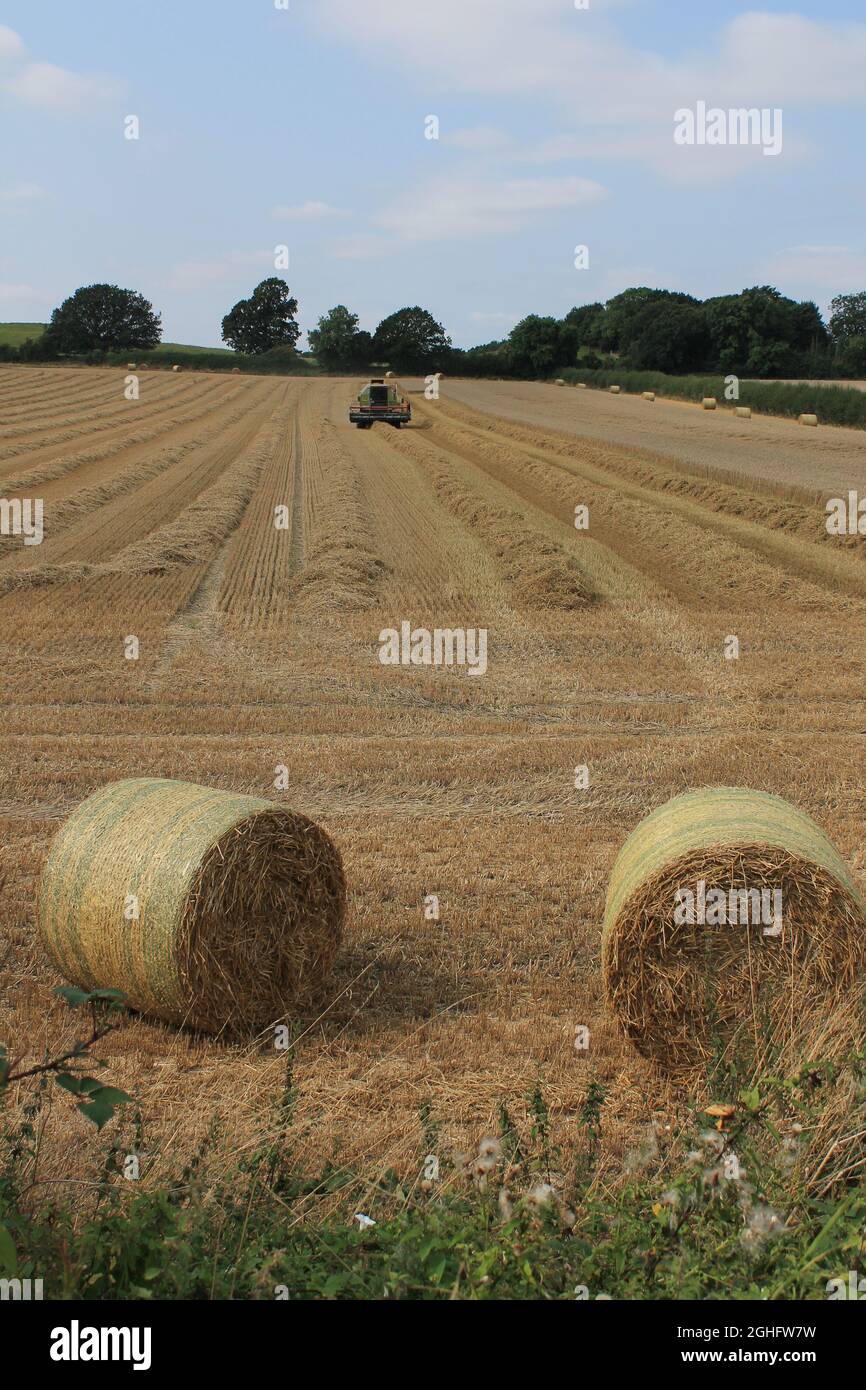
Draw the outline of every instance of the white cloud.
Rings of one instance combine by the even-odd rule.
[[[19,35],[9,27],[0,24],[0,61],[13,60],[24,56],[25,47]]]
[[[38,200],[46,196],[46,190],[35,183],[23,183],[5,188],[0,188],[0,203],[7,205],[21,205]]]
[[[120,84],[108,78],[78,74],[49,63],[31,62],[24,65],[19,72],[4,83],[5,90],[24,105],[37,109],[60,111],[86,110],[95,103],[111,99],[119,95],[121,90]]]
[[[708,32],[701,46],[673,59],[647,45],[641,49],[622,36],[606,16],[578,12],[560,0],[448,0],[431,5],[394,5],[391,0],[316,0],[317,21],[336,41],[351,42],[378,62],[398,62],[446,90],[520,98],[546,103],[559,126],[580,121],[581,137],[563,136],[539,147],[537,161],[600,156],[648,164],[667,177],[684,183],[722,181],[755,167],[756,149],[722,147],[694,149],[672,145],[673,112],[700,99],[717,106],[783,107],[785,117],[785,146],[781,159],[763,162],[763,175],[791,165],[814,151],[794,134],[788,118],[800,108],[866,103],[866,23],[819,21],[792,14],[747,12]]]
[[[523,315],[517,313],[513,313],[498,311],[473,311],[470,315],[470,320],[474,322],[506,325],[518,323]]]
[[[393,249],[393,240],[377,234],[361,233],[339,238],[331,243],[330,253],[334,259],[353,261],[377,259],[383,257]]]
[[[466,174],[437,176],[419,187],[409,188],[376,216],[376,224],[404,241],[431,241],[492,235],[518,230],[540,214],[594,204],[608,196],[603,186],[593,181],[577,177],[486,180]]]
[[[755,276],[756,282],[776,284],[784,292],[795,293],[797,297],[813,297],[823,306],[837,294],[856,291],[866,288],[866,253],[841,245],[802,245],[783,249],[756,267]]]
[[[22,38],[10,28],[0,25],[0,64],[6,70],[0,81],[0,91],[29,108],[51,111],[70,112],[88,109],[97,103],[117,97],[122,92],[122,84],[105,76],[80,74],[48,62],[30,60]]]
[[[260,273],[266,266],[271,266],[271,274],[277,274],[273,269],[274,256],[271,250],[229,252],[222,257],[192,259],[178,263],[172,268],[165,285],[167,289],[182,292],[194,292],[235,279],[239,272],[256,270]]]
[[[460,149],[473,152],[492,153],[507,150],[511,142],[509,136],[497,128],[490,126],[479,126],[446,133],[442,138],[442,142]]]
[[[22,283],[10,283],[0,282],[0,303],[38,302],[43,303],[49,302],[47,296],[31,285]]]
[[[325,218],[346,216],[345,213],[323,201],[309,200],[297,206],[281,205],[274,208],[273,215],[278,220],[302,222],[317,220]]]

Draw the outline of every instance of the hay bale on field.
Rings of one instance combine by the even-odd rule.
[[[236,367],[231,369],[231,373],[234,374],[241,374],[241,369]]]
[[[586,383],[582,382],[576,383],[578,389],[588,389]]]
[[[615,863],[607,894],[602,943],[603,980],[608,1002],[636,1049],[671,1072],[691,1068],[712,1056],[715,1038],[723,1040],[729,1053],[762,1054],[766,1044],[800,1047],[813,1029],[847,1004],[866,960],[866,905],[837,850],[809,816],[780,798],[750,789],[706,788],[673,798],[642,821],[628,838]]]
[[[656,398],[655,392],[651,391],[646,391],[642,393],[642,399],[652,402],[654,402]]]
[[[817,427],[818,423],[818,419],[817,415],[809,413],[802,413],[798,418],[798,422],[802,425],[813,427]]]
[[[717,400],[713,397],[704,397],[702,400],[702,408],[705,410],[715,410],[717,406]]]
[[[39,899],[39,934],[61,973],[83,988],[120,988],[134,1009],[178,1025],[231,1034],[258,1031],[306,1003],[328,973],[340,942],[345,906],[345,884],[340,854],[324,831],[307,818],[271,802],[176,781],[135,778],[110,784],[87,799],[68,819],[56,837],[42,875]]]
[[[172,366],[172,371],[176,373],[181,371],[182,369],[180,365],[176,364]]]
[[[735,414],[738,418],[751,419],[752,413],[751,408],[747,407],[739,406],[735,408]]]
[[[564,379],[556,379],[554,383],[558,386],[561,386],[565,387],[566,383]]]
[[[622,388],[618,385],[612,385],[608,388],[611,394],[620,394]]]

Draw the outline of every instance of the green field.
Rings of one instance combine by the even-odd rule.
[[[44,331],[46,324],[42,323],[13,323],[0,323],[0,345],[8,345],[16,348],[27,339],[40,337]]]
[[[29,338],[37,338],[41,336],[47,325],[43,323],[11,323],[0,323],[0,345],[4,344],[17,347]],[[198,346],[163,342],[153,351],[175,355],[202,352],[218,352],[229,356],[233,355],[231,350],[226,348],[203,348]]]

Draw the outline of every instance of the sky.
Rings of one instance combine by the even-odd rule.
[[[221,317],[262,279],[277,272],[291,284],[305,332],[333,305],[345,303],[371,332],[390,311],[417,303],[430,310],[460,347],[503,337],[528,312],[557,315],[641,283],[706,297],[764,283],[826,309],[834,294],[866,289],[866,8],[861,0],[715,5],[702,0],[149,0],[144,6],[101,0],[2,0],[0,7],[0,321],[42,321],[77,286],[104,280],[141,291],[161,313],[165,340],[219,346]],[[769,155],[761,144],[678,144],[675,114],[704,102],[709,109],[757,108],[782,125],[781,151]],[[277,268],[278,247],[288,248],[289,269]]]

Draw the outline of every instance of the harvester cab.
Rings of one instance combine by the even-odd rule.
[[[359,391],[357,404],[353,403],[349,410],[349,421],[359,428],[371,428],[376,421],[388,423],[397,428],[411,421],[411,407],[408,401],[402,396],[396,383],[382,378],[374,378]]]

